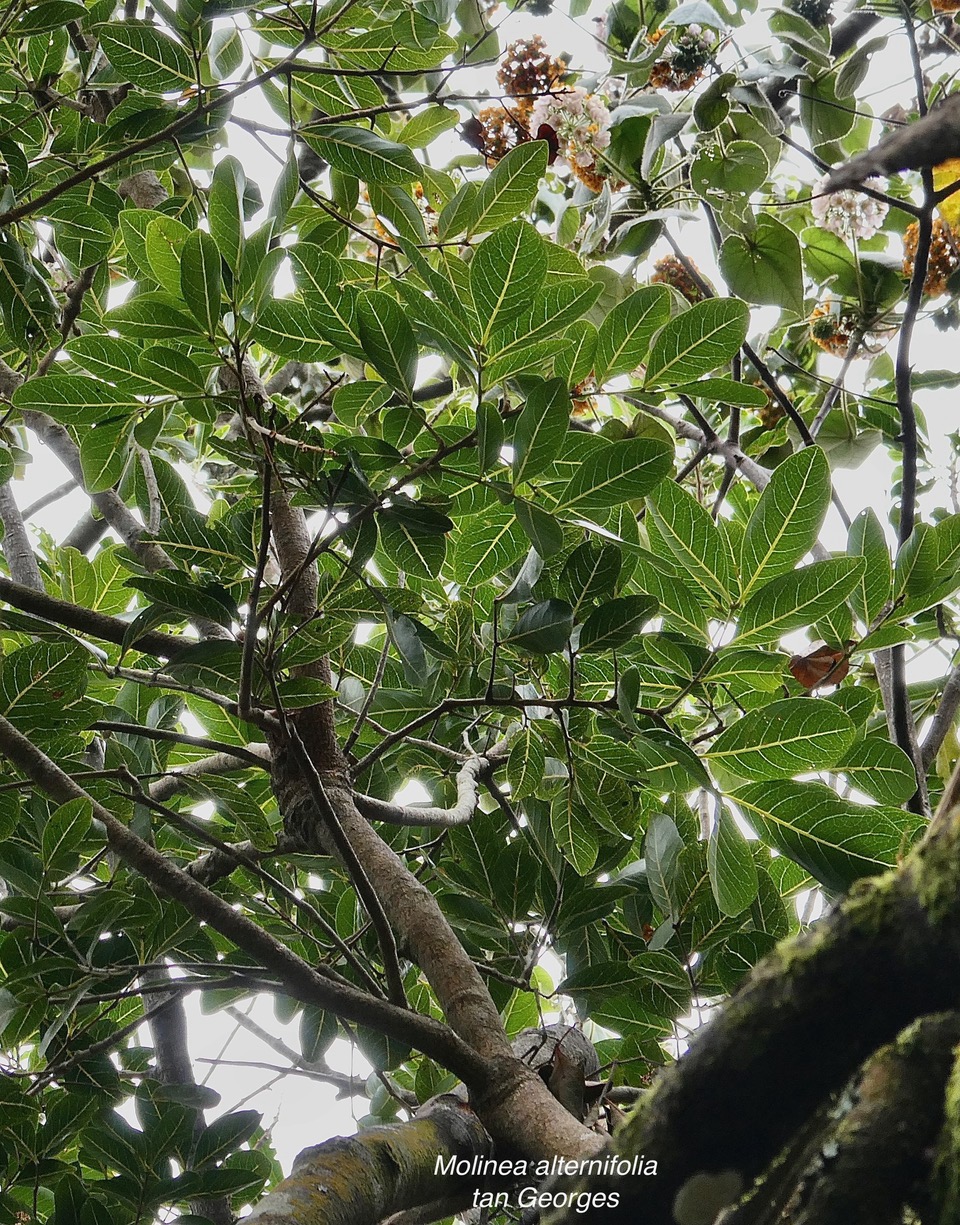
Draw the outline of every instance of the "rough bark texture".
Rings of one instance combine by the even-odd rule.
[[[10,482],[0,484],[0,521],[3,527],[3,553],[10,573],[14,580],[26,587],[43,591],[43,579]]]
[[[833,170],[826,184],[826,190],[833,191],[857,186],[872,175],[888,175],[901,170],[931,168],[960,154],[960,97],[952,96],[925,116],[882,138],[877,145]]]
[[[897,871],[861,885],[834,913],[820,922],[810,933],[780,946],[755,968],[724,1008],[695,1039],[686,1055],[666,1072],[635,1115],[618,1134],[614,1147],[623,1155],[641,1153],[658,1161],[658,1177],[591,1184],[594,1190],[619,1190],[621,1205],[596,1216],[611,1225],[641,1217],[647,1225],[693,1225],[712,1220],[704,1206],[709,1201],[714,1212],[736,1200],[766,1168],[792,1136],[830,1094],[839,1091],[871,1053],[891,1041],[918,1016],[953,1008],[960,960],[960,808],[953,787],[947,787],[947,799],[924,840]],[[584,1220],[571,1212],[566,1220]]]
[[[900,1225],[903,1204],[910,1201],[915,1188],[930,1172],[931,1158],[944,1117],[944,1092],[953,1062],[955,1045],[960,1041],[960,1013],[947,1012],[923,1018],[867,1062],[856,1089],[854,1104],[844,1112],[815,1165],[805,1178],[790,1218],[792,1225]]]

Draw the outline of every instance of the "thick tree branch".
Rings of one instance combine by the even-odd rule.
[[[687,1054],[664,1073],[637,1113],[617,1135],[616,1148],[621,1153],[642,1153],[658,1161],[658,1176],[625,1186],[620,1180],[621,1206],[603,1216],[612,1225],[642,1217],[651,1225],[684,1225],[703,1219],[703,1202],[709,1198],[717,1211],[740,1196],[830,1093],[837,1092],[871,1053],[890,1041],[918,1016],[954,1008],[960,965],[960,775],[957,771],[923,842],[908,856],[899,870],[860,885],[842,905],[805,935],[779,947],[756,967],[716,1017],[696,1035]],[[825,1043],[823,1025],[829,1025],[830,1041]]]
[[[490,1064],[453,1034],[445,1025],[332,981],[311,968],[282,943],[180,869],[126,827],[96,800],[91,800],[94,818],[103,825],[111,848],[156,889],[181,903],[195,918],[204,921],[281,979],[290,997],[325,1008],[340,1018],[372,1027],[424,1051],[472,1085],[485,1086],[491,1077]],[[0,752],[44,793],[61,804],[77,798],[90,799],[84,789],[0,715]]]
[[[825,186],[826,191],[835,191],[859,186],[866,178],[877,175],[889,175],[902,170],[930,168],[960,155],[960,97],[956,95],[946,98],[941,105],[919,119],[885,136],[871,149],[853,158],[833,171]]]
[[[367,1129],[350,1138],[337,1137],[298,1155],[292,1174],[256,1205],[246,1219],[259,1225],[374,1225],[393,1214],[445,1196],[472,1190],[477,1180],[454,1174],[440,1175],[435,1172],[437,1160],[483,1158],[491,1152],[491,1141],[477,1115],[457,1097],[446,1096],[432,1100],[411,1122]]]
[[[0,599],[20,611],[116,645],[122,645],[130,627],[127,621],[76,605],[0,576]],[[147,631],[136,638],[131,645],[141,652],[168,659],[192,644],[193,640],[155,631]]]
[[[854,1104],[841,1117],[831,1137],[830,1156],[819,1161],[800,1187],[800,1208],[791,1215],[791,1225],[901,1225],[904,1203],[909,1202],[917,1185],[929,1174],[931,1154],[944,1118],[944,1091],[953,1062],[954,1050],[960,1039],[960,1013],[946,1012],[923,1018],[866,1062],[856,1088]]]
[[[36,591],[43,591],[43,579],[20,511],[13,493],[12,482],[0,483],[0,522],[3,528],[3,552],[10,574],[15,582]]]

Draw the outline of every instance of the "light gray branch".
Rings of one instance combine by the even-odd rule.
[[[19,508],[14,495],[11,482],[4,482],[0,487],[0,520],[3,526],[3,552],[12,579],[24,586],[40,591],[44,590],[43,579]]]
[[[476,811],[479,798],[479,780],[484,771],[493,767],[502,759],[508,743],[502,739],[485,754],[469,758],[457,774],[457,801],[451,808],[444,808],[428,805],[399,805],[362,794],[354,795],[356,806],[365,817],[397,825],[449,828],[468,823]]]
[[[920,748],[921,759],[924,770],[928,769],[939,751],[947,735],[954,726],[960,706],[960,665],[957,665],[950,673],[945,683],[939,706],[922,741]]]

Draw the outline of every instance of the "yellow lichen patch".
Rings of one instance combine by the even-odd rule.
[[[960,180],[960,158],[952,158],[933,168],[933,178],[935,190],[939,191]],[[943,200],[938,204],[938,211],[942,219],[952,228],[956,228],[960,219],[960,188]]]

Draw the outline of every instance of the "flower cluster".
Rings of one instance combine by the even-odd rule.
[[[482,153],[488,164],[494,164],[503,158],[513,147],[529,138],[520,103],[510,108],[501,102],[481,109],[477,116],[466,121],[462,128],[462,133],[467,142]]]
[[[549,92],[560,80],[567,70],[567,65],[562,59],[549,56],[543,38],[536,35],[529,38],[520,38],[507,46],[498,70],[497,79],[504,92],[511,97],[527,100]]]
[[[667,255],[655,262],[651,283],[660,283],[668,285],[675,289],[685,298],[692,303],[701,301],[704,295],[685,264],[674,255]],[[699,271],[693,261],[687,261],[695,271]]]
[[[757,410],[758,421],[765,430],[773,430],[785,416],[785,411],[781,405],[774,400],[771,394],[767,390],[767,403]]]
[[[815,307],[809,319],[810,337],[816,345],[828,353],[837,356],[845,356],[853,338],[860,331],[860,323],[855,313],[844,311],[836,300],[828,299]]]
[[[531,132],[535,137],[543,126],[550,127],[556,133],[559,145],[559,156],[573,168],[589,168],[594,165],[597,152],[607,147],[610,142],[610,112],[602,99],[577,86],[552,95],[542,96],[534,103],[529,122]]]
[[[824,192],[828,178],[825,174],[814,186],[811,210],[818,225],[846,240],[856,239],[867,240],[880,231],[890,207],[884,202],[859,191],[848,189],[832,192]],[[865,186],[878,190],[884,190],[884,180],[874,177],[865,180]]]
[[[934,221],[923,291],[928,297],[938,297],[946,292],[950,278],[960,269],[960,252],[950,226],[938,217]],[[904,248],[903,273],[909,279],[913,274],[919,238],[919,223],[913,222],[904,233]]]
[[[664,57],[655,61],[651,69],[650,84],[655,88],[662,88],[675,92],[690,90],[702,77],[704,69],[714,52],[714,39],[697,24],[690,24],[679,36]],[[663,31],[659,30],[648,36],[651,42],[656,44],[663,36]]]

